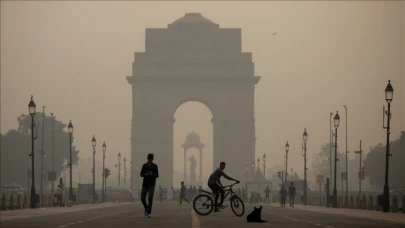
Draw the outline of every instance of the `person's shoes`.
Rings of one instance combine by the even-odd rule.
[[[150,218],[151,218],[151,213],[148,213],[147,217]]]
[[[146,218],[148,215],[148,214],[145,210],[144,215]]]

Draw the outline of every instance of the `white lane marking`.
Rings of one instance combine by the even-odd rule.
[[[85,219],[88,221],[93,220],[91,219]]]
[[[75,225],[77,223],[71,223],[68,225]]]
[[[292,220],[299,221],[298,219],[294,219]]]
[[[194,210],[192,208],[191,212],[192,224],[192,228],[200,228],[200,223],[198,218]]]
[[[320,226],[322,224],[316,224],[314,225]]]
[[[314,222],[309,222],[307,223],[312,224]]]
[[[84,221],[78,221],[78,223],[82,223]]]

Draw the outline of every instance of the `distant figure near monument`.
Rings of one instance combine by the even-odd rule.
[[[196,161],[193,155],[187,160],[190,161],[190,183],[191,185],[195,185],[197,184],[196,175]]]

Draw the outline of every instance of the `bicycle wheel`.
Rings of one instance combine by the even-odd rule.
[[[201,194],[196,197],[193,202],[193,208],[195,212],[199,215],[204,216],[208,215],[213,211],[214,207],[214,202],[211,196],[203,194]]]
[[[240,217],[244,215],[245,209],[243,201],[237,196],[233,196],[230,201],[231,205],[231,208],[233,212],[236,216]]]

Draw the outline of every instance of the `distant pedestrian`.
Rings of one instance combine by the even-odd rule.
[[[290,207],[294,207],[296,193],[296,189],[293,182],[291,182],[291,185],[289,187],[289,193]]]
[[[270,189],[268,185],[264,191],[265,195],[265,203],[269,204],[270,200],[269,199],[270,193]]]
[[[186,186],[185,186],[183,181],[181,182],[180,197],[180,204],[182,204],[182,200],[184,199],[188,204],[190,203],[186,196]]]
[[[147,157],[148,162],[144,164],[143,165],[140,174],[141,177],[143,177],[143,181],[141,195],[141,201],[144,207],[145,211],[144,210],[144,215],[150,218],[152,209],[153,199],[156,182],[156,178],[159,178],[158,167],[155,163],[153,163],[154,158],[154,154],[148,154]],[[146,202],[146,197],[148,194],[148,205]]]
[[[285,187],[284,186],[283,184],[280,190],[280,191],[281,207],[285,207],[286,198],[287,194],[287,191]]]
[[[62,189],[60,185],[58,185],[57,188],[56,192],[57,196],[57,205],[60,206],[61,206],[62,202]]]

